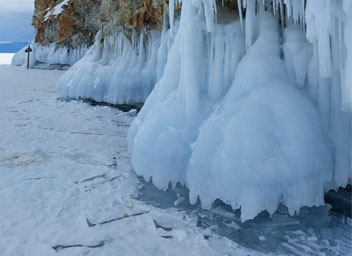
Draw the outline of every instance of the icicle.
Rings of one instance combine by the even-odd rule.
[[[304,27],[305,22],[305,18],[304,20],[305,16],[304,14],[305,10],[305,2],[306,1],[302,0],[301,13],[301,25],[304,31],[305,29],[305,25]]]
[[[214,24],[214,20],[216,16],[216,0],[202,0],[202,1],[204,8],[204,12],[206,21],[207,29],[208,32],[212,32],[213,30]]]
[[[240,17],[241,29],[243,26],[243,20],[242,13],[241,0],[237,0],[238,7],[239,17]]]
[[[344,0],[343,5],[343,9],[346,15],[346,21],[344,35],[345,36],[344,41],[346,47],[347,53],[344,70],[345,75],[344,76],[344,82],[342,86],[342,109],[345,111],[352,113],[352,32],[351,34],[352,28],[352,1],[348,0]]]
[[[138,53],[139,63],[143,63],[145,59],[145,55],[144,42],[144,32],[143,30],[140,34],[139,43],[139,48]]]
[[[286,21],[288,21],[291,15],[291,1],[289,0],[284,0],[284,3],[286,7],[287,12],[286,10]]]
[[[163,21],[162,34],[163,36],[166,32],[167,34],[168,26],[169,25],[167,21],[168,21],[167,15],[166,11],[164,11],[163,16]],[[167,4],[164,4],[164,8],[165,10],[165,5]]]
[[[273,0],[273,9],[274,17],[276,15],[277,7],[277,0]]]
[[[245,23],[245,36],[246,50],[248,51],[251,46],[253,42],[253,35],[255,23],[255,16],[256,0],[247,0],[246,16]]]
[[[284,18],[284,8],[282,0],[279,0],[280,14],[281,22],[281,26],[284,27],[284,21],[285,23]]]
[[[169,0],[169,17],[170,27],[173,28],[174,16],[174,9],[175,3],[174,1],[176,0]]]
[[[306,9],[307,37],[312,44],[317,44],[318,48],[319,64],[319,70],[321,78],[330,78],[332,75],[331,52],[330,39],[330,32],[331,18],[329,10],[329,2],[325,1],[308,1]]]

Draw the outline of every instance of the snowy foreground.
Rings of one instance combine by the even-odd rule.
[[[262,214],[252,221],[241,223],[239,215],[220,203],[209,210],[201,210],[199,204],[191,206],[186,198],[185,189],[178,188],[178,194],[172,191],[162,192],[149,183],[145,184],[134,173],[127,148],[127,129],[136,115],[135,111],[125,113],[113,108],[101,106],[94,107],[84,102],[74,101],[68,102],[56,99],[55,84],[63,71],[24,70],[24,68],[0,65],[0,256],[101,255],[258,255],[264,254],[283,255],[291,254],[308,255],[348,255],[351,251],[351,219],[329,212],[329,207],[303,208],[299,216],[290,218],[284,208],[274,214],[272,221],[266,214]]]

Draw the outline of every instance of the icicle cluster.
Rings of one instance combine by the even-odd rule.
[[[75,49],[64,47],[60,47],[55,44],[52,44],[48,46],[44,46],[33,42],[31,45],[32,50],[30,62],[31,67],[36,67],[47,68],[53,65],[66,66],[72,65],[78,61],[84,56],[88,49],[88,46],[82,45]],[[21,66],[25,64],[27,60],[27,55],[25,52],[26,47],[16,53],[12,60],[12,65]]]
[[[116,34],[102,38],[101,33],[98,33],[95,43],[83,59],[76,64],[58,81],[57,88],[58,93],[63,97],[92,99],[99,102],[106,102],[114,104],[127,104],[144,102],[156,83],[156,77],[162,75],[163,70],[166,60],[164,55],[167,55],[170,43],[169,42],[172,33],[165,31],[165,35],[161,43],[160,38],[160,33],[156,31],[143,32],[139,34],[133,30],[131,39],[126,36],[124,32],[116,31]],[[158,57],[158,50],[163,52]]]
[[[195,202],[198,197],[204,207],[209,208],[215,199],[220,198],[234,208],[240,208],[242,220],[252,219],[263,210],[273,213],[280,203],[285,204],[292,215],[302,207],[324,204],[323,190],[346,185],[352,174],[352,133],[351,32],[351,1],[344,0],[238,0],[240,21],[228,25],[215,23],[220,14],[213,0],[183,0],[180,24],[173,46],[170,50],[164,72],[129,131],[129,147],[132,153],[132,162],[137,173],[148,179],[152,178],[154,185],[164,189],[179,182],[190,188],[190,201]],[[242,16],[243,7],[246,11],[245,20]],[[283,43],[279,38],[282,31]],[[174,12],[171,5],[170,16]]]

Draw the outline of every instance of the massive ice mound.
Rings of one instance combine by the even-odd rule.
[[[260,211],[265,210],[272,214],[276,209],[279,203],[284,203],[292,214],[303,206],[319,205],[323,203],[323,185],[331,180],[331,159],[327,139],[320,124],[320,117],[318,111],[306,96],[296,89],[292,83],[287,79],[288,75],[283,62],[280,58],[279,36],[276,21],[267,14],[262,14],[259,21],[260,25],[260,33],[255,43],[241,61],[236,71],[233,83],[223,102],[201,126],[199,135],[193,146],[193,151],[189,164],[186,179],[186,183],[190,190],[190,196],[191,202],[196,202],[198,195],[204,207],[210,208],[212,202],[218,198],[228,203],[234,208],[241,208],[241,220],[253,219]]]
[[[301,1],[266,1],[247,0],[244,35],[239,22],[227,24],[212,24],[215,1],[190,1],[184,0],[179,28],[168,58],[164,72],[129,131],[129,147],[132,153],[132,162],[137,173],[150,180],[159,188],[164,189],[179,182],[190,188],[190,199],[193,203],[199,198],[203,206],[208,208],[217,197],[235,208],[240,208],[242,221],[255,217],[263,209],[272,214],[280,203],[287,206],[292,215],[303,206],[323,205],[324,190],[346,185],[352,175],[351,164],[351,123],[351,114],[341,111],[341,105],[345,110],[349,95],[341,97],[348,77],[344,71],[350,60],[341,58],[345,51],[343,29],[328,29],[327,35],[319,23],[319,12],[323,12],[330,17],[340,13],[339,24],[346,25],[346,15],[352,16],[346,12],[341,13],[342,2],[325,1],[323,6],[312,6],[314,1],[307,1],[307,11]],[[277,22],[281,18],[281,25],[288,24],[284,32],[283,45],[279,36],[280,30]],[[307,25],[308,38],[298,25]],[[305,24],[305,13],[312,20]],[[271,10],[276,16],[266,13],[264,9]],[[326,34],[329,41],[331,45],[326,46]],[[217,18],[222,17],[218,9]]]

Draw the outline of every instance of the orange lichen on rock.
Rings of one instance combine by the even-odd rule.
[[[121,1],[113,0],[107,0],[102,2],[102,5],[100,11],[100,22],[103,24],[104,28],[103,34],[107,34],[111,33],[118,27],[129,29],[136,29],[138,32],[145,28],[150,29],[161,29],[162,25],[163,16],[165,1],[161,0],[119,0]]]
[[[60,28],[59,37],[60,41],[66,39],[66,40],[69,39],[72,34],[73,30],[73,19],[70,17],[65,16],[60,19],[59,20],[59,30]]]

